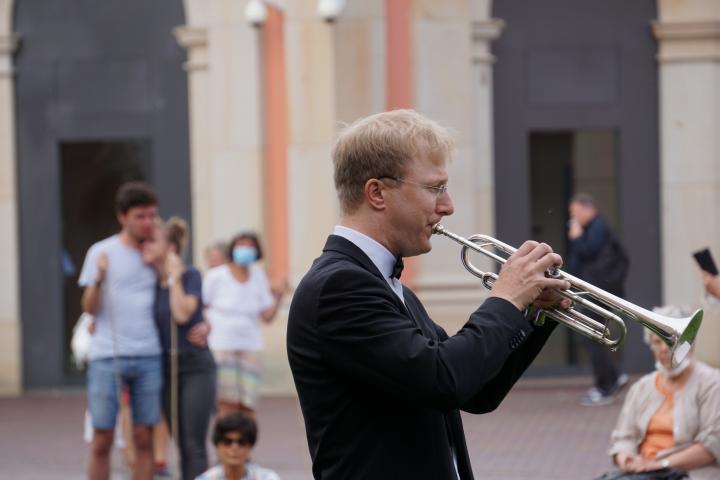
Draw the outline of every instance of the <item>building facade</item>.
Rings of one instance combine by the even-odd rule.
[[[593,193],[626,245],[632,260],[627,299],[648,307],[664,303],[700,305],[702,289],[690,252],[706,246],[720,253],[720,219],[712,212],[720,197],[720,5],[715,0],[572,1],[568,0],[512,1],[352,0],[329,2],[339,10],[318,10],[318,0],[259,1],[265,13],[248,22],[247,0],[183,0],[166,9],[167,2],[106,2],[94,11],[52,12],[52,2],[0,1],[0,291],[0,393],[17,394],[24,389],[65,385],[83,381],[68,361],[67,342],[75,311],[71,269],[63,270],[66,252],[75,265],[79,251],[95,236],[114,227],[102,210],[78,217],[77,208],[109,199],[86,187],[104,177],[105,194],[119,178],[147,178],[159,189],[162,215],[181,214],[192,222],[192,259],[202,267],[203,247],[243,229],[259,230],[266,244],[271,277],[287,276],[294,286],[320,251],[338,216],[329,152],[338,127],[359,117],[391,108],[412,107],[451,128],[456,134],[457,153],[449,168],[456,213],[444,223],[459,234],[490,233],[514,245],[529,237],[551,240],[561,252],[564,248],[565,204],[571,192],[580,189]],[[436,238],[432,253],[414,261],[405,280],[419,292],[433,317],[452,333],[487,293],[460,265],[457,245]],[[267,392],[288,393],[293,389],[285,354],[285,307],[265,332],[265,384]],[[569,334],[559,330],[533,370],[537,373],[570,374],[584,371],[582,354]],[[638,326],[632,324],[624,355],[626,369],[637,372],[650,367]],[[720,332],[707,318],[697,351],[709,361]]]

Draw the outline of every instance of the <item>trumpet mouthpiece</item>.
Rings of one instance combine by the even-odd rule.
[[[438,223],[434,225],[433,224],[432,231],[435,234],[442,234],[445,229],[443,225],[439,223]]]

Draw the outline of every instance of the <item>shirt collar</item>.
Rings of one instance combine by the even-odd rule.
[[[358,231],[348,227],[336,225],[333,233],[346,239],[354,244],[366,254],[381,273],[386,279],[391,277],[396,260],[394,255],[388,249],[378,242],[370,237]]]

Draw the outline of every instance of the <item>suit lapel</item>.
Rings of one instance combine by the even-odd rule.
[[[381,273],[367,255],[357,245],[343,237],[336,235],[330,235],[326,242],[323,252],[337,252],[350,257],[354,259],[356,263],[360,264],[364,268],[378,277],[383,278]]]
[[[411,318],[414,318],[403,302],[393,290],[371,259],[357,245],[343,237],[336,235],[330,235],[327,240],[322,252],[335,252],[350,257],[365,269],[381,279],[389,291],[392,292],[392,297],[399,308],[406,311]]]

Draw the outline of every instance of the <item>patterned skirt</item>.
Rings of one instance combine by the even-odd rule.
[[[230,403],[238,403],[250,409],[255,409],[259,393],[260,379],[260,365],[258,356],[252,352],[228,351],[214,351],[213,355],[217,366],[217,395],[219,401]]]

